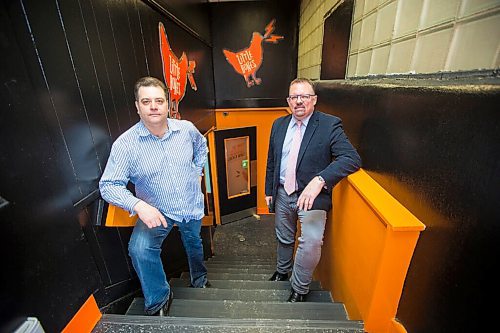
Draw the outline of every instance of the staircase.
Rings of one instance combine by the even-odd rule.
[[[364,333],[362,321],[349,321],[343,304],[333,302],[330,292],[323,290],[318,281],[313,281],[306,303],[287,303],[286,301],[290,293],[290,283],[267,281],[275,269],[275,259],[266,259],[255,256],[214,256],[206,262],[211,287],[203,289],[189,287],[189,273],[185,272],[178,278],[172,278],[169,282],[175,295],[168,317],[152,317],[143,315],[143,298],[135,298],[125,315],[104,314],[94,329],[93,333],[130,332],[236,333],[259,332],[274,332],[278,333],[293,332],[311,333],[322,332],[350,333],[355,332]]]

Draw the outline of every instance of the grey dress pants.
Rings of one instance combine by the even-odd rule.
[[[312,210],[306,211],[297,209],[297,201],[298,197],[297,193],[287,194],[282,185],[279,185],[277,198],[275,198],[275,229],[278,243],[277,250],[277,271],[282,274],[292,273],[290,281],[294,291],[300,294],[308,294],[310,285],[313,273],[321,257],[321,250],[326,220],[326,211],[322,210]],[[297,219],[301,224],[301,233],[298,239],[298,244],[294,260],[293,256],[295,240],[297,229]]]

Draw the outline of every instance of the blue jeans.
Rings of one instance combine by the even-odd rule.
[[[145,308],[144,310],[146,314],[153,314],[160,310],[163,305],[167,302],[170,292],[170,287],[167,281],[160,256],[162,243],[172,229],[174,223],[178,226],[183,244],[186,251],[189,266],[191,283],[193,287],[203,287],[207,282],[207,270],[204,264],[204,259],[202,242],[200,234],[201,226],[201,220],[192,220],[179,222],[165,217],[168,225],[165,229],[164,225],[150,229],[139,219],[134,228],[129,244],[129,254],[132,260],[132,263],[140,281],[145,300]]]

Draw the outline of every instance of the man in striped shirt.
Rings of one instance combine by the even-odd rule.
[[[135,104],[141,120],[120,136],[114,143],[104,172],[100,181],[101,196],[108,202],[120,207],[139,217],[129,243],[129,252],[134,267],[140,280],[145,300],[145,313],[150,315],[163,314],[167,312],[173,297],[160,258],[161,246],[174,224],[178,226],[188,259],[192,287],[203,287],[208,285],[206,268],[204,264],[202,241],[200,236],[201,220],[204,214],[204,204],[200,178],[207,156],[207,141],[190,121],[168,119],[169,92],[163,82],[153,77],[145,77],[138,80],[135,85]],[[126,186],[130,182],[135,185],[135,194],[129,191]]]

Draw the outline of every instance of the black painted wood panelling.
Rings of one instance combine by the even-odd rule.
[[[165,10],[176,20],[180,21],[186,28],[189,31],[194,35],[208,44],[211,44],[211,29],[210,18],[208,14],[210,5],[207,0],[155,0],[153,1],[145,0],[149,3],[153,2],[159,5]]]
[[[497,282],[493,272],[497,255],[500,214],[500,117],[497,109],[500,104],[500,80],[494,78],[462,81],[400,80],[321,81],[317,85],[318,109],[342,117],[347,134],[359,151],[365,168],[372,177],[426,225],[426,230],[421,233],[408,273],[398,311],[396,316],[410,333],[436,332],[474,332],[491,319],[488,299]]]
[[[94,294],[99,306],[112,309],[114,302],[140,287],[129,259],[127,247],[132,228],[108,228],[100,226],[103,222],[98,208],[98,181],[107,161],[112,142],[139,119],[134,106],[133,84],[141,76],[151,75],[163,79],[158,32],[158,22],[164,22],[174,53],[180,57],[185,51],[189,59],[197,62],[195,77],[198,87],[196,93],[188,87],[180,108],[184,119],[192,120],[203,133],[214,125],[214,92],[211,48],[207,43],[174,23],[147,3],[137,0],[114,1],[98,0],[22,0],[2,2],[0,6],[0,46],[1,56],[0,115],[0,195],[10,203],[0,210],[0,242],[3,252],[0,306],[0,327],[17,317],[36,316],[46,332],[60,331],[90,295]],[[182,249],[179,237],[174,232],[168,239],[169,253],[164,256],[168,274],[174,274],[186,261],[176,252]]]
[[[0,15],[1,34],[0,109],[0,139],[2,150],[0,157],[0,192],[10,201],[10,205],[0,211],[0,244],[3,254],[0,288],[0,327],[16,317],[25,316],[37,316],[45,321],[44,329],[53,332],[71,313],[63,314],[59,320],[53,320],[60,312],[60,307],[62,303],[69,309],[76,309],[88,295],[88,286],[98,286],[99,276],[80,227],[65,183],[61,181],[60,169],[57,165],[57,158],[37,93],[33,88],[33,75],[26,63],[37,59],[27,57],[26,52],[34,56],[34,49],[23,50],[17,34],[22,34],[18,29],[23,23],[22,8],[15,6],[6,11],[3,6]],[[76,269],[66,269],[72,266]]]

